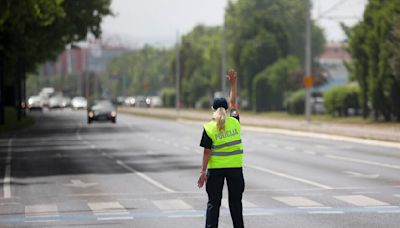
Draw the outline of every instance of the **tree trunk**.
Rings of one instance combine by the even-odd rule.
[[[5,89],[4,82],[4,60],[2,56],[0,56],[0,125],[4,125],[5,123],[5,113],[4,111],[5,101],[4,94],[5,96],[4,89]]]
[[[14,84],[14,106],[17,112],[17,120],[20,121],[21,119],[21,79],[22,71],[21,66],[19,66],[15,73]],[[18,60],[17,66],[21,64],[20,63]]]

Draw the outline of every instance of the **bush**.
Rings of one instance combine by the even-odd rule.
[[[349,110],[352,108],[357,116],[360,108],[360,100],[361,94],[359,86],[355,84],[348,84],[346,85],[333,87],[324,93],[324,105],[327,112],[332,115],[345,116],[349,116]]]
[[[173,88],[165,88],[160,91],[160,94],[163,106],[166,107],[175,107],[176,94],[176,90]]]
[[[289,83],[290,79],[293,75],[300,67],[299,61],[296,57],[288,56],[288,57],[279,59],[273,64],[268,66],[254,77],[252,84],[253,91],[252,98],[253,110],[258,112],[263,111],[278,111],[284,109],[284,96],[286,92],[291,91],[295,88]]]
[[[262,75],[257,75],[253,80],[253,110],[257,112],[260,112],[269,110],[268,105],[268,101],[267,97],[269,97],[270,91],[270,89],[268,85],[268,79],[266,76]]]
[[[300,89],[302,90],[299,90],[290,94],[289,96],[285,101],[285,106],[289,114],[304,114],[305,102],[306,91],[304,89]]]
[[[0,125],[0,132],[7,132],[12,131],[32,125],[34,122],[33,118],[29,116],[24,117],[23,116],[19,122],[17,119],[17,110],[13,107],[5,107],[5,123],[4,125]]]

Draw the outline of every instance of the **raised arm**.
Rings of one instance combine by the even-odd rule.
[[[233,69],[231,69],[228,71],[228,75],[226,76],[230,83],[230,90],[229,105],[231,109],[237,109],[237,104],[236,100],[237,94],[237,72]]]

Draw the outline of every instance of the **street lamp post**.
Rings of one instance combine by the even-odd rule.
[[[179,94],[180,87],[179,83],[180,77],[180,54],[179,56],[180,49],[179,51],[180,41],[179,33],[177,30],[177,35],[176,52],[176,102],[175,100],[176,106],[176,111],[179,112],[180,106],[180,92]]]
[[[311,121],[311,91],[312,83],[308,82],[312,81],[311,74],[311,0],[306,0],[307,2],[306,24],[306,35],[305,56],[305,82],[306,92],[305,105],[305,109],[306,121],[309,122]]]

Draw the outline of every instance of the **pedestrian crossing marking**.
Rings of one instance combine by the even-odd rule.
[[[344,195],[342,196],[334,196],[334,198],[356,206],[361,206],[365,207],[372,206],[385,206],[389,205],[388,203],[377,200],[366,196],[360,195]]]
[[[59,215],[57,205],[53,204],[38,204],[36,205],[26,205],[25,208],[25,217],[27,222],[47,222],[58,221],[59,219]]]
[[[119,202],[114,201],[112,202],[94,202],[88,203],[89,208],[91,209],[98,220],[118,220],[129,219],[133,219],[133,218],[130,214]]]
[[[289,206],[302,207],[319,207],[324,205],[304,197],[291,196],[289,197],[272,197],[272,198],[285,204]]]
[[[242,204],[243,208],[255,208],[258,207],[254,204],[248,201],[244,200],[242,200]],[[229,208],[229,204],[228,199],[224,198],[221,201],[221,206],[225,208]]]
[[[193,209],[192,206],[191,206],[184,201],[179,199],[175,199],[173,200],[161,200],[153,201],[154,204],[161,210],[188,210]]]

